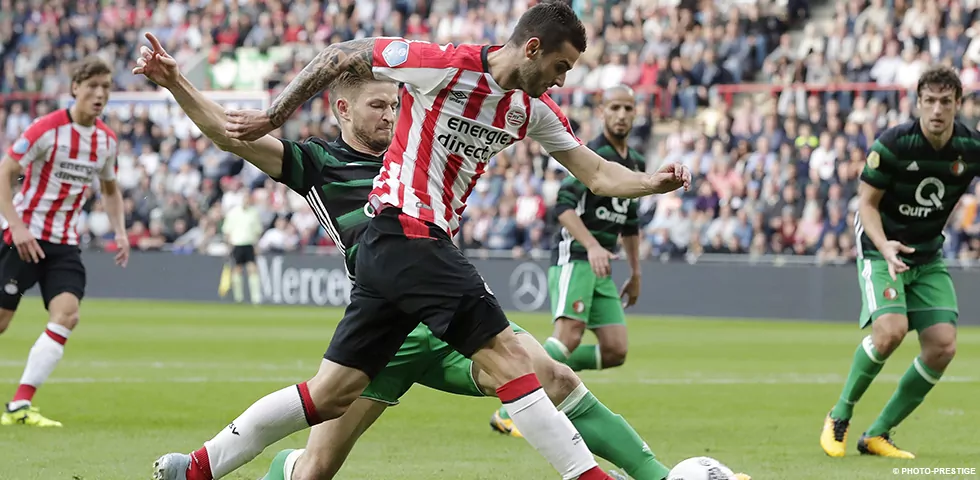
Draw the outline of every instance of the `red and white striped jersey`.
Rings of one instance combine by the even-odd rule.
[[[410,41],[399,38],[377,38],[373,54],[373,71],[375,78],[405,84],[398,121],[392,143],[385,156],[382,171],[375,180],[370,202],[375,209],[385,205],[401,208],[405,214],[437,225],[452,235],[457,231],[467,198],[492,157],[516,141],[529,136],[550,153],[574,149],[582,144],[574,134],[565,116],[549,97],[532,98],[523,91],[502,89],[489,74],[487,54],[499,47],[486,45],[440,45],[422,41]]]
[[[61,109],[39,118],[8,149],[7,155],[19,163],[25,173],[21,190],[15,195],[14,202],[17,212],[36,239],[52,243],[78,245],[77,225],[85,193],[94,183],[96,176],[104,180],[115,180],[116,170],[117,139],[115,133],[99,119],[94,126],[84,126],[74,123],[67,109]],[[4,221],[4,239],[8,244],[12,243],[12,236]]]

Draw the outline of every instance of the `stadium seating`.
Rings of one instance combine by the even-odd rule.
[[[961,69],[965,84],[980,82],[980,28],[972,22],[979,12],[962,7],[967,2],[882,0],[825,2],[748,0],[729,2],[646,0],[615,2],[573,1],[588,26],[590,47],[553,96],[570,117],[581,139],[598,135],[593,91],[622,82],[635,87],[640,103],[631,144],[647,155],[649,170],[667,161],[682,161],[693,169],[697,178],[692,191],[644,199],[641,204],[644,255],[675,258],[728,253],[796,255],[836,264],[855,258],[854,239],[851,229],[857,181],[868,145],[882,129],[912,115],[915,74],[932,61],[948,62]],[[98,1],[1,1],[0,28],[0,148],[5,149],[35,117],[60,106],[68,87],[66,69],[71,60],[96,52],[114,63],[116,87],[137,99],[152,97],[153,86],[128,73],[143,31],[154,30],[198,85],[209,90],[264,90],[274,97],[318,49],[331,42],[369,35],[397,35],[440,42],[503,42],[526,2],[368,1],[166,2],[100,7]],[[218,233],[222,210],[252,194],[270,228],[259,246],[266,250],[287,251],[330,246],[330,241],[301,199],[240,160],[218,150],[176,112],[137,107],[111,113],[106,120],[120,136],[119,176],[126,193],[126,218],[133,244],[142,249],[221,255],[227,251]],[[547,215],[565,171],[531,142],[523,142],[497,157],[470,199],[459,243],[487,255],[546,254],[554,221]],[[948,256],[974,260],[980,248],[980,218],[977,196],[968,194],[950,225]],[[278,132],[288,138],[337,135],[336,124],[322,98],[310,103]],[[88,248],[113,248],[105,212],[97,198],[90,199],[82,223]],[[980,107],[969,97],[962,118],[973,126],[980,122]]]

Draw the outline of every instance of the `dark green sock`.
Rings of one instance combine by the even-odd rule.
[[[866,336],[855,352],[853,362],[840,398],[830,414],[832,418],[848,420],[852,417],[854,404],[860,399],[884,365],[885,359],[875,348],[870,336]]]
[[[293,449],[287,449],[278,452],[272,461],[268,472],[262,480],[285,480],[284,468],[287,457],[295,450]]]
[[[931,369],[917,356],[900,381],[897,389],[878,417],[866,432],[869,437],[878,436],[888,432],[899,424],[921,404],[927,394],[940,379],[942,374]]]
[[[580,345],[569,355],[568,359],[565,363],[574,371],[589,370],[596,370],[601,369],[601,363],[599,345]]]
[[[660,463],[644,441],[623,417],[612,412],[595,397],[584,385],[580,384],[558,407],[569,419],[581,435],[590,450],[596,455],[625,470],[630,477],[636,480],[663,480],[671,470]]]

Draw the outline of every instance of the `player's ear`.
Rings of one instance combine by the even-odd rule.
[[[76,82],[72,81],[70,87],[70,93],[72,98],[76,98],[76,92],[78,85]]]
[[[336,104],[336,110],[341,118],[349,120],[350,114],[351,105],[346,99],[341,97],[337,99]]]
[[[538,55],[541,53],[541,41],[536,37],[530,37],[525,44],[524,50],[525,52],[525,56],[530,59],[534,59]]]

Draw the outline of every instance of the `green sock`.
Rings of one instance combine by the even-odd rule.
[[[584,385],[580,384],[558,407],[569,419],[576,428],[591,451],[602,458],[625,470],[630,477],[636,480],[663,480],[671,470],[660,463],[645,442],[623,417],[612,412],[595,397]]]
[[[942,374],[931,369],[917,356],[900,381],[897,389],[878,417],[866,432],[869,437],[878,436],[886,433],[898,425],[921,404],[927,394],[940,379]]]
[[[268,473],[260,480],[285,480],[284,468],[287,458],[295,449],[287,449],[278,452],[272,461]]]
[[[563,363],[567,363],[569,355],[567,347],[557,339],[553,337],[549,337],[544,343],[543,346],[550,357],[559,362]]]
[[[863,339],[862,343],[858,347],[854,355],[854,359],[841,396],[830,414],[832,418],[837,419],[849,420],[853,414],[854,404],[860,399],[884,365],[885,358],[876,351],[870,335]]]
[[[598,345],[581,345],[573,351],[565,363],[574,371],[589,370],[597,370],[601,369],[601,365],[600,350]]]

